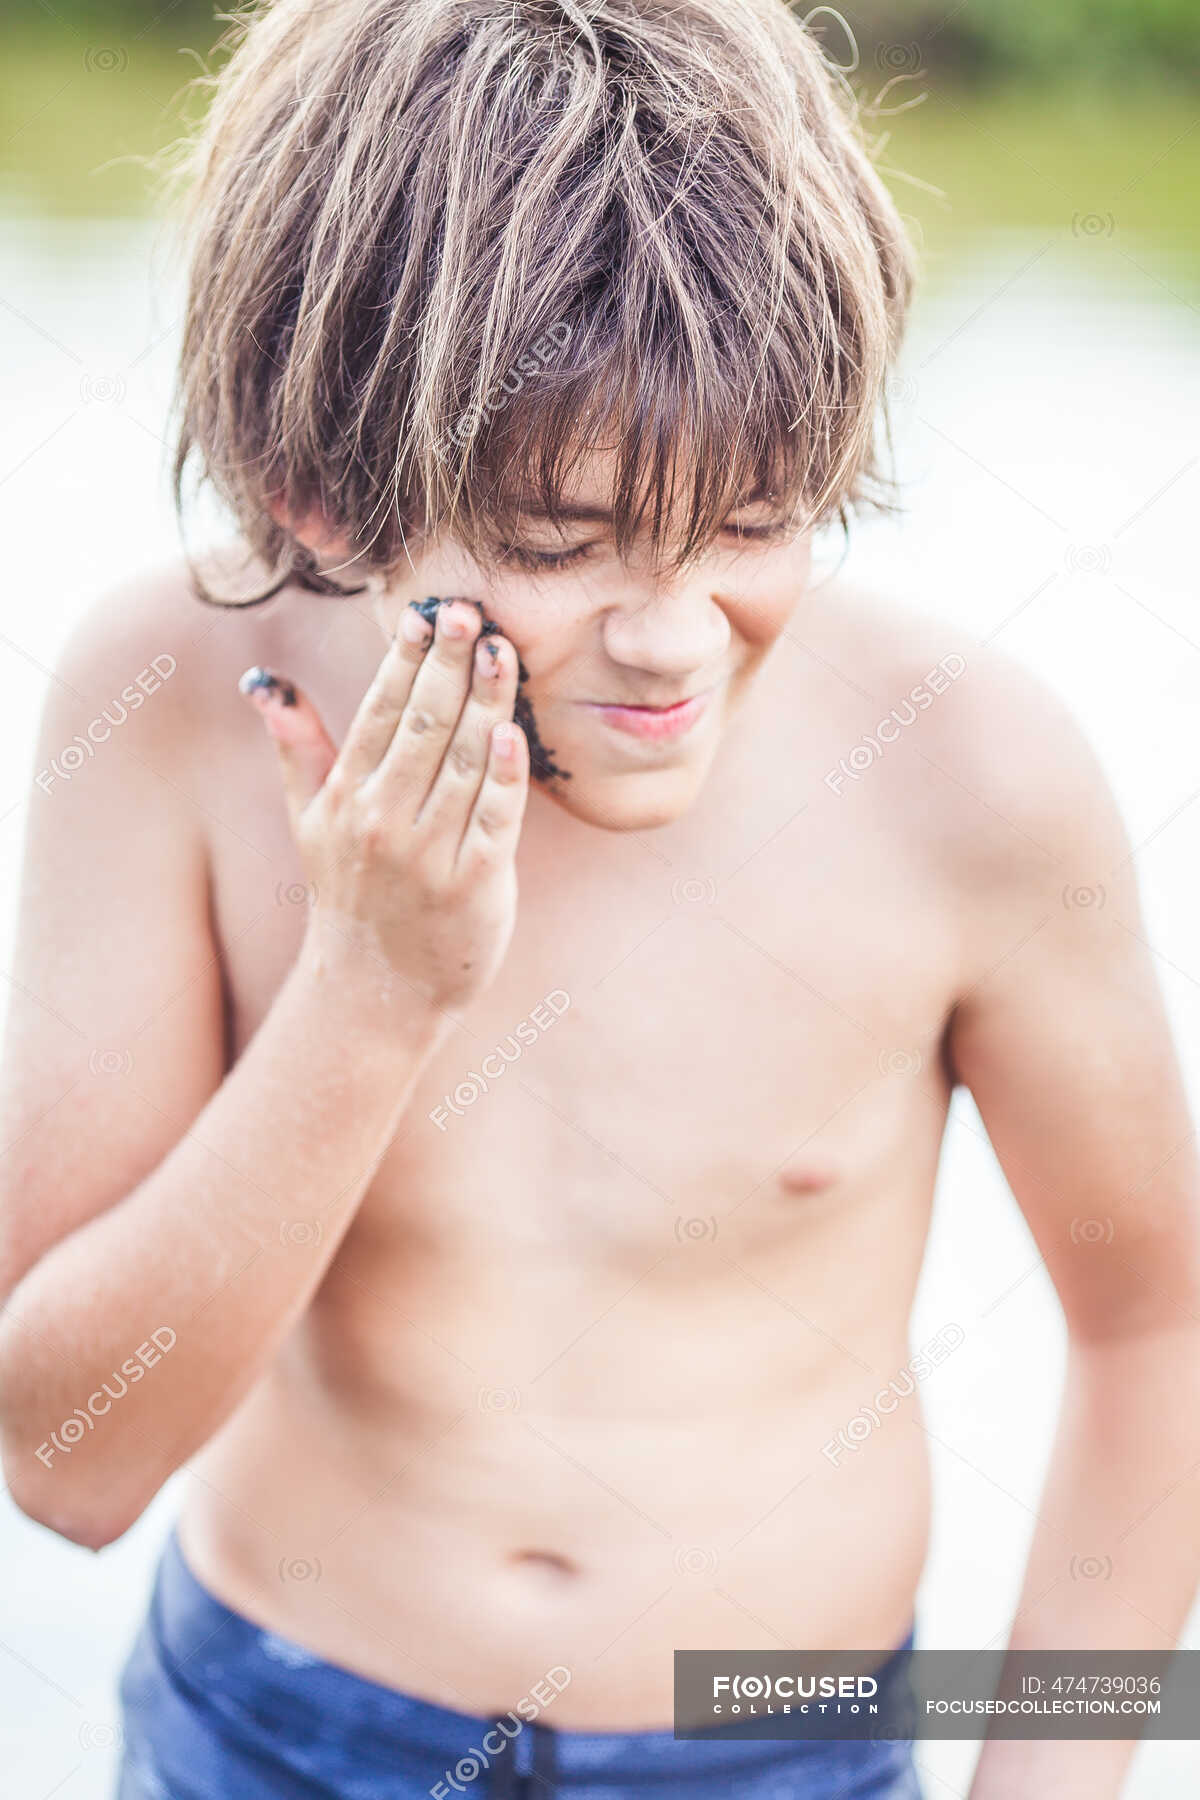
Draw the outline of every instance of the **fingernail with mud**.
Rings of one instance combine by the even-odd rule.
[[[275,700],[286,707],[294,706],[297,701],[296,691],[293,685],[266,668],[256,666],[249,669],[240,677],[238,685],[241,693],[249,697],[266,701]]]
[[[399,620],[398,629],[400,634],[406,642],[415,645],[429,641],[432,636],[432,628],[416,602],[410,602]]]
[[[443,602],[441,596],[431,596],[423,600],[412,600],[408,603],[410,608],[430,625],[434,625],[438,609]]]

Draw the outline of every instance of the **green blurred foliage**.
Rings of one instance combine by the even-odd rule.
[[[1200,71],[1200,0],[845,0],[841,8],[814,8],[804,0],[788,0],[803,17],[816,12],[831,48],[846,38],[828,13],[839,9],[854,31],[863,59],[899,68],[902,56],[915,51],[930,70],[954,70],[966,77],[1033,75],[1070,79],[1089,72],[1120,78],[1142,70],[1182,76]],[[185,42],[207,52],[223,29],[213,0],[25,0],[0,0],[0,26],[6,35],[59,25],[87,33],[112,33]]]
[[[1194,69],[1200,37],[1200,0],[847,0],[842,10],[858,40],[858,65],[848,78],[894,194],[914,223],[933,272],[964,234],[983,226],[1070,228],[1075,214],[1113,216],[1121,233],[1151,237],[1200,263],[1200,142]],[[84,216],[143,212],[154,203],[154,180],[146,163],[203,110],[203,91],[190,87],[225,29],[214,0],[0,0],[0,209]],[[831,9],[798,4],[836,64],[849,61],[846,33]]]
[[[1118,79],[1147,74],[1181,79],[1200,70],[1200,0],[956,0],[847,0],[839,9],[857,40],[862,64],[897,72],[923,67],[933,72],[954,72],[968,80],[1012,76],[1072,82],[1084,75]],[[839,61],[844,61],[845,35],[824,8],[812,22]],[[791,0],[801,17],[813,13],[811,6]]]
[[[60,28],[76,31],[112,30],[190,40],[198,26],[202,34],[215,38],[220,28],[210,31],[221,8],[214,0],[0,0],[0,28],[6,33]]]

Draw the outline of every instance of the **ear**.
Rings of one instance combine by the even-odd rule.
[[[329,553],[340,559],[348,559],[351,553],[347,539],[336,531],[321,507],[312,507],[297,520],[291,517],[281,495],[268,500],[268,510],[277,524],[290,531],[297,540],[314,553]]]

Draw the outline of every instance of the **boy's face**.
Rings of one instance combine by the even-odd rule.
[[[614,545],[604,458],[596,457],[570,496],[571,516],[560,530],[527,512],[501,540],[496,565],[484,567],[452,540],[412,546],[412,565],[378,592],[376,614],[390,634],[401,609],[415,598],[458,595],[478,602],[515,646],[529,674],[524,693],[548,756],[571,778],[538,783],[540,789],[574,815],[598,826],[627,831],[667,824],[689,810],[710,770],[726,728],[803,592],[810,566],[810,539],[788,531],[769,502],[748,503],[733,513],[717,541],[684,571],[654,570],[642,547],[623,563]]]

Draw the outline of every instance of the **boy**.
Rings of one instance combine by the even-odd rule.
[[[261,605],[231,606],[229,572],[169,567],[104,596],[67,651],[43,721],[8,1062],[0,1375],[6,1475],[19,1506],[92,1549],[122,1534],[174,1470],[191,1478],[127,1672],[121,1800],[561,1793],[573,1799],[916,1795],[908,1744],[673,1740],[672,1650],[872,1647],[885,1666],[910,1640],[928,1528],[928,1472],[915,1393],[847,1456],[838,1434],[908,1361],[907,1326],[951,1088],[969,1084],[1061,1295],[1071,1340],[1067,1401],[1013,1639],[1018,1647],[1157,1647],[1176,1641],[1197,1576],[1197,1221],[1192,1138],[1118,818],[1090,751],[1042,687],[950,627],[808,579],[813,533],[873,490],[873,425],[912,279],[902,230],[810,39],[776,0],[286,0],[244,21],[196,150],[178,481],[194,451],[238,520]],[[989,1743],[971,1800],[1116,1796],[1129,1743]],[[161,675],[79,770],[59,755],[144,668]],[[1104,1557],[1110,1581],[1071,1579]]]

